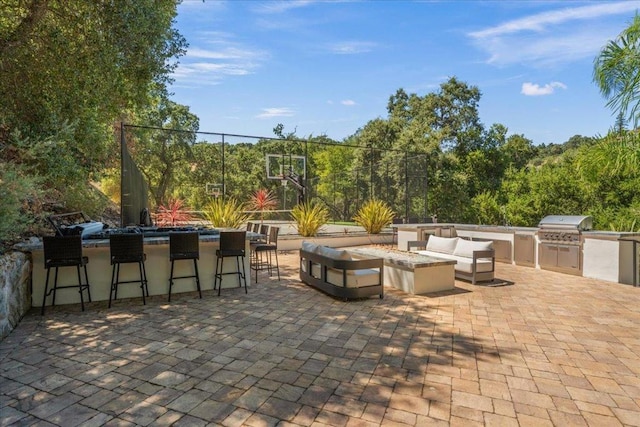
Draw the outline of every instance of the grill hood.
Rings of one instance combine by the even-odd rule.
[[[593,226],[593,219],[591,216],[573,215],[550,215],[545,217],[539,222],[538,227],[542,229],[568,229],[584,231],[591,230]]]

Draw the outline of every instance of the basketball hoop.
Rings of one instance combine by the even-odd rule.
[[[208,183],[206,185],[206,191],[207,195],[217,198],[217,197],[221,196],[222,192],[222,184]]]

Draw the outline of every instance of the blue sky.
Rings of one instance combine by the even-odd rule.
[[[629,25],[640,5],[640,1],[597,2],[569,1],[240,1],[187,0],[178,6],[177,28],[190,45],[174,75],[173,100],[188,107],[200,117],[200,131],[274,137],[272,130],[279,122],[300,137],[325,134],[332,139],[341,140],[353,134],[370,120],[387,117],[388,98],[400,88],[421,96],[438,90],[440,84],[453,76],[482,90],[479,108],[481,120],[487,128],[496,122],[505,125],[511,134],[522,134],[536,144],[563,143],[575,134],[587,136],[604,135],[614,122],[614,116],[592,80],[593,61],[603,46]]]

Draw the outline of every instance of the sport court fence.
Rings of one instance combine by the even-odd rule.
[[[215,197],[232,197],[241,202],[248,202],[255,190],[268,189],[277,197],[277,210],[287,212],[301,201],[321,203],[327,207],[333,221],[349,221],[367,200],[374,198],[384,201],[396,212],[397,222],[430,222],[428,203],[427,154],[334,142],[326,137],[311,137],[307,139],[277,138],[209,132],[195,132],[147,126],[121,124],[122,165],[123,225],[136,221],[142,209],[158,203],[163,195],[183,199],[193,210],[201,210]],[[388,145],[387,141],[379,141],[378,145]]]

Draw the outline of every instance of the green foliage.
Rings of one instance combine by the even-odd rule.
[[[593,76],[594,82],[598,85],[603,96],[608,99],[607,106],[613,109],[616,114],[631,119],[636,126],[640,120],[640,15],[636,14],[631,24],[614,40],[609,41],[594,61],[594,69]]]
[[[166,204],[171,197],[177,192],[178,183],[176,178],[180,169],[188,169],[193,159],[191,148],[195,141],[199,123],[198,117],[191,113],[188,107],[175,103],[164,96],[154,97],[149,107],[144,109],[139,113],[140,119],[146,126],[163,127],[171,130],[163,130],[143,128],[128,128],[127,142],[138,166],[144,175],[156,206]]]
[[[120,171],[115,169],[109,169],[104,171],[101,177],[100,184],[100,189],[113,203],[120,204],[121,191],[120,178]]]
[[[109,199],[102,193],[94,187],[82,181],[65,187],[65,191],[55,195],[63,210],[67,212],[76,211],[82,211],[87,214],[90,218],[96,218],[100,216],[109,204]],[[52,194],[48,194],[48,197],[51,198]]]
[[[304,237],[311,237],[316,236],[320,229],[329,220],[329,212],[324,206],[318,203],[311,202],[296,205],[292,210],[291,215],[295,222],[298,233]]]
[[[110,167],[117,149],[113,141],[113,123],[131,115],[134,110],[146,104],[151,94],[166,93],[166,84],[176,64],[174,60],[185,52],[185,39],[172,28],[177,6],[175,0],[121,0],[108,2],[76,0],[59,0],[37,1],[4,0],[0,9],[0,67],[2,74],[0,81],[0,152],[0,164],[17,172],[16,176],[4,179],[9,191],[21,191],[15,194],[3,193],[3,203],[13,213],[20,206],[20,224],[38,224],[47,210],[83,210],[91,216],[104,209],[107,201],[88,185],[93,180],[99,181],[101,172]],[[23,203],[25,194],[42,194],[41,208],[31,203]],[[9,215],[4,223],[11,224],[13,216]],[[23,230],[20,225],[12,230]]]
[[[233,198],[226,198],[218,197],[209,203],[203,212],[204,217],[215,227],[224,228],[239,228],[249,220],[249,216],[244,212],[245,206]]]
[[[353,219],[358,224],[365,228],[368,234],[379,234],[383,228],[389,225],[392,221],[395,215],[392,209],[383,201],[375,199],[371,199],[362,206]]]
[[[472,222],[477,224],[492,225],[504,225],[504,220],[502,217],[501,209],[495,196],[487,191],[474,197],[472,201],[472,212],[474,213],[475,217]]]
[[[31,135],[53,133],[60,123],[76,121],[80,124],[76,140],[79,146],[84,143],[95,152],[102,149],[107,140],[100,141],[100,145],[85,136],[95,134],[96,130],[106,131],[125,108],[145,103],[152,83],[163,89],[175,65],[174,59],[185,53],[186,41],[172,28],[177,6],[175,0],[123,0],[108,2],[98,2],[79,0],[60,0],[40,1],[4,0],[3,12],[7,12],[0,21],[0,67],[3,71],[3,77],[0,81],[0,93],[11,95],[0,97],[0,111],[4,112],[12,128],[20,128]]]
[[[39,186],[37,181],[34,177],[22,174],[22,171],[14,167],[10,167],[8,163],[0,160],[0,194],[2,194],[2,201],[0,204],[0,252],[14,242],[19,240],[22,235],[26,234],[37,219],[42,219],[42,217],[38,218],[33,214],[27,214],[29,211],[42,213],[39,206],[40,195],[38,190]]]

